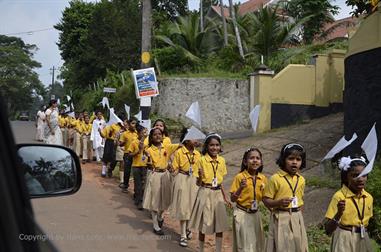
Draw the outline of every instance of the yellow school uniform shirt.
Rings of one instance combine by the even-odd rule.
[[[81,124],[80,133],[84,135],[90,135],[91,133],[92,128],[92,124],[90,123],[86,124],[85,122]]]
[[[164,136],[163,139],[163,145],[168,145],[172,144],[171,141],[172,140],[168,137]],[[149,139],[147,136],[144,141],[144,144],[148,146],[149,144]]]
[[[304,195],[305,181],[304,177],[298,173],[292,177],[286,172],[280,169],[270,178],[268,183],[265,188],[263,197],[267,197],[274,200],[278,200],[284,198],[292,198],[293,196],[292,190],[290,186],[285,179],[287,179],[291,185],[293,189],[296,187],[295,191],[295,195],[298,201],[298,207],[304,205],[303,199]],[[286,208],[291,208],[291,204]]]
[[[346,226],[360,226],[361,222],[354,202],[355,201],[359,209],[361,215],[362,215],[364,200],[365,202],[365,206],[364,213],[363,224],[366,228],[368,226],[369,220],[373,215],[373,197],[369,193],[362,189],[361,195],[359,197],[354,194],[347,186],[343,185],[341,189],[334,194],[328,207],[325,217],[329,219],[333,219],[337,212],[337,205],[340,200],[345,200],[345,209],[342,216],[340,220],[340,224]]]
[[[138,138],[134,138],[128,148],[127,152],[132,154],[133,155],[132,166],[133,167],[145,167],[147,164],[147,158],[146,156],[143,161],[143,152],[147,147],[148,146],[144,145],[143,150],[140,151],[139,148],[140,141]]]
[[[253,178],[246,169],[242,172],[241,172],[234,177],[233,182],[230,189],[230,193],[234,193],[239,189],[241,181],[246,178],[247,183],[246,187],[244,187],[240,195],[237,200],[237,203],[242,206],[246,208],[250,208],[251,204],[254,199],[254,183]],[[258,202],[262,200],[264,188],[267,183],[267,179],[265,175],[261,173],[258,173],[256,177],[255,194],[256,192],[256,201]]]
[[[66,125],[68,128],[72,128],[75,121],[76,121],[75,118],[69,116],[65,118],[66,122]]]
[[[201,155],[199,151],[195,150],[194,149],[192,155],[189,150],[184,146],[183,147],[176,151],[172,163],[174,170],[179,170],[179,169],[185,172],[189,172],[190,165],[192,164],[192,169],[194,169],[196,163],[198,163],[201,158]]]
[[[116,123],[105,127],[101,132],[101,136],[104,138],[108,139],[115,140],[118,133],[121,129],[121,127],[120,125]]]
[[[60,116],[59,117],[59,126],[62,128],[66,126],[66,121],[64,117]]]
[[[134,139],[138,138],[138,135],[136,130],[134,131],[126,130],[128,131],[123,132],[120,137],[120,142],[124,142],[124,153],[128,153],[128,149],[131,143]]]
[[[74,127],[77,132],[81,133],[82,128],[82,124],[84,124],[84,121],[82,120],[76,120],[75,125]]]
[[[161,148],[159,148],[153,145],[147,148],[146,152],[148,152],[148,153],[151,158],[151,163],[153,167],[153,168],[161,170],[167,169],[168,163],[170,159],[170,156],[178,149],[179,145],[180,144],[174,144],[166,145],[162,144]]]
[[[205,154],[205,155],[201,157],[199,162],[196,165],[193,173],[197,178],[198,176],[198,169],[202,167],[203,169],[204,174],[202,178],[202,182],[205,184],[211,184],[213,180],[214,176],[214,172],[215,170],[217,180],[217,184],[220,185],[223,181],[223,177],[227,174],[227,170],[225,160],[224,158],[218,155],[216,159],[211,159],[213,158],[208,155],[210,154]]]

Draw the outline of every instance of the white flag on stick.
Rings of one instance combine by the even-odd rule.
[[[74,118],[75,118],[75,112],[70,112],[72,113],[68,113],[68,116]]]
[[[134,116],[136,119],[137,117],[137,119],[139,122],[142,121],[142,113],[140,110],[139,113]]]
[[[101,102],[101,103],[104,109],[106,105],[108,108],[109,110],[110,108],[109,101],[107,97],[103,97],[102,101]]]
[[[71,99],[72,98],[68,95],[66,95],[66,96],[68,103]]]
[[[358,134],[354,133],[351,139],[348,142],[345,138],[345,136],[342,137],[336,144],[326,155],[322,160],[323,161],[327,159],[329,159],[333,157],[338,153],[344,149],[348,146],[355,140],[357,139],[357,135]]]
[[[107,124],[107,125],[111,125],[117,123],[123,123],[123,122],[114,112],[114,108],[110,108],[109,110],[110,114],[110,118]]]
[[[130,107],[128,105],[124,104],[125,109],[127,117],[127,119],[130,119]]]
[[[201,127],[201,116],[200,107],[198,101],[192,103],[185,115],[187,117],[193,121],[200,129]]]
[[[74,107],[73,103],[71,103],[72,110],[75,110]]]
[[[252,111],[251,111],[249,116],[250,118],[251,123],[254,133],[256,133],[257,129],[258,122],[259,118],[260,109],[260,105],[256,105]]]
[[[60,99],[58,97],[57,102],[57,104],[60,105]]]
[[[361,147],[364,151],[369,161],[369,163],[361,173],[358,177],[360,177],[368,174],[372,171],[377,152],[377,148],[378,144],[376,129],[376,123],[374,123],[374,124],[370,131],[368,135],[361,146]]]
[[[206,136],[205,134],[195,127],[193,126],[192,125],[190,129],[188,129],[187,133],[184,138],[183,141],[183,142],[187,140],[200,140],[205,138]]]

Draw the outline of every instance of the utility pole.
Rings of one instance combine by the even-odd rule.
[[[50,69],[52,72],[52,81],[51,84],[53,88],[54,80],[55,70],[55,66],[54,66]]]

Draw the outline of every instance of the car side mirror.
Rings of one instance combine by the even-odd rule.
[[[18,155],[20,159],[21,167],[23,169],[25,181],[31,198],[39,198],[72,194],[78,191],[81,185],[82,179],[80,162],[78,157],[72,150],[62,146],[39,144],[17,144],[18,151]]]

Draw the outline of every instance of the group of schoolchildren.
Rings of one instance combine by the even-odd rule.
[[[103,117],[102,112],[98,112],[91,115],[87,112],[77,113],[75,117],[68,116],[68,114],[61,111],[58,119],[58,123],[62,133],[62,141],[63,145],[67,147],[72,149],[77,155],[77,156],[82,158],[82,163],[91,162],[94,156],[97,161],[101,161],[103,154],[103,140],[96,136],[100,134],[94,134],[93,129],[104,128],[106,124]]]
[[[197,140],[184,140],[188,130],[183,131],[179,144],[172,144],[164,121],[160,119],[154,122],[153,127],[149,132],[134,119],[122,122],[111,125],[99,130],[101,137],[105,139],[102,170],[102,176],[110,175],[115,166],[115,162],[121,162],[120,168],[124,169],[123,189],[127,191],[129,178],[132,169],[134,181],[134,202],[139,210],[147,209],[151,212],[154,234],[163,235],[164,211],[169,211],[171,217],[180,222],[180,245],[186,248],[188,240],[193,236],[191,230],[198,230],[199,251],[204,251],[205,235],[215,234],[216,243],[216,251],[222,251],[223,232],[229,230],[228,219],[226,207],[233,207],[233,251],[308,251],[308,241],[303,217],[305,180],[300,171],[306,167],[306,152],[304,147],[297,143],[290,143],[283,146],[277,159],[278,171],[268,179],[263,173],[264,167],[261,150],[253,147],[244,152],[240,171],[234,178],[228,195],[222,184],[227,171],[225,160],[221,155],[221,137],[215,133],[208,134],[203,141],[203,145]],[[332,236],[331,251],[372,251],[367,230],[368,223],[373,214],[373,197],[364,190],[367,176],[357,178],[368,162],[362,156],[357,157],[343,157],[340,162],[342,188],[334,194],[327,210],[325,224],[326,233]],[[266,239],[259,209],[262,203],[271,212],[268,235]],[[201,146],[201,153],[197,150]]]

